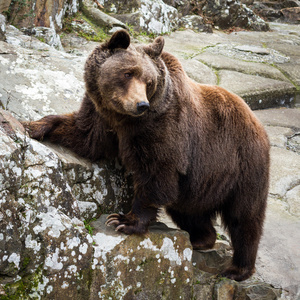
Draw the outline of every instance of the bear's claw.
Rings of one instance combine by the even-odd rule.
[[[115,231],[122,231],[123,228],[125,228],[125,225],[123,224],[120,225],[115,228]]]
[[[147,226],[146,226],[140,222],[136,215],[132,213],[129,213],[125,215],[123,214],[112,214],[107,217],[107,221],[104,223],[108,226],[115,226],[115,230],[127,234],[144,234],[147,230]]]

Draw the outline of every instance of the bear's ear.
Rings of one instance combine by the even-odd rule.
[[[164,45],[165,42],[163,37],[158,37],[152,42],[154,43],[148,44],[150,45],[144,47],[144,49],[145,53],[149,55],[150,57],[155,58],[161,55]]]
[[[115,32],[107,43],[107,45],[106,45],[109,50],[113,50],[117,48],[127,49],[129,47],[130,43],[130,37],[127,31],[125,30],[120,30]]]

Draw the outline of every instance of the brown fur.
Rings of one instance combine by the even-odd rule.
[[[80,110],[72,114],[57,116],[48,116],[38,121],[26,123],[32,137],[39,140],[46,138],[70,148],[79,154],[94,160],[118,156],[127,169],[133,172],[134,188],[135,192],[131,211],[126,215],[113,214],[109,217],[108,224],[115,225],[117,229],[128,234],[142,234],[146,232],[150,222],[156,219],[158,209],[164,206],[178,226],[189,232],[191,241],[195,249],[207,249],[215,245],[216,233],[211,220],[217,213],[221,215],[224,223],[230,234],[234,251],[232,266],[224,272],[225,276],[237,280],[244,280],[253,274],[257,250],[262,231],[268,188],[269,160],[269,144],[267,136],[262,126],[242,99],[220,87],[198,84],[189,79],[178,60],[170,54],[162,51],[164,43],[163,38],[158,38],[148,46],[131,46],[128,34],[124,31],[119,31],[113,35],[110,41],[96,48],[86,62],[85,71],[86,92]],[[139,111],[141,104],[143,111]]]

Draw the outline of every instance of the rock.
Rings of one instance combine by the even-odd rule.
[[[264,299],[268,300],[277,299],[283,299],[285,298],[281,298],[282,292],[283,291],[278,290],[267,284],[263,283],[259,283],[255,282],[257,283],[243,283],[235,288],[237,289],[236,290],[234,296],[236,297],[233,299],[244,299],[259,300]],[[230,299],[228,298],[221,298],[224,299]]]
[[[183,17],[182,17],[179,22],[179,26],[184,28],[187,29],[191,29],[197,32],[205,32],[212,33],[212,25],[210,24],[206,24],[201,16],[193,15],[188,15]]]
[[[0,41],[4,41],[6,39],[5,35],[6,27],[6,19],[4,15],[0,14]]]
[[[26,5],[25,2],[20,3],[17,1],[13,2],[10,9],[9,20],[11,22],[15,25],[20,28],[45,27],[51,28],[54,30],[61,30],[62,28],[63,19],[66,14],[71,15],[78,12],[79,6],[79,1],[75,0],[50,0],[45,2],[41,1],[33,0],[30,5]]]
[[[227,243],[218,241],[214,246],[214,248],[212,249],[200,251],[193,251],[193,261],[195,266],[201,270],[207,272],[214,274],[219,274],[224,271],[227,266],[229,266],[231,261],[233,252],[231,247]]]
[[[125,14],[119,15],[114,15],[123,22],[133,25],[134,29],[139,32],[144,31],[148,33],[160,34],[167,33],[172,31],[178,27],[178,11],[174,8],[166,4],[161,0],[156,1],[152,0],[142,0],[137,8],[133,13],[129,12]]]
[[[108,228],[104,225],[105,217],[104,215],[98,221],[91,223],[95,228],[93,232],[93,238],[97,244],[94,247],[94,258],[92,267],[93,271],[93,278],[91,284],[91,293],[101,298],[106,297],[103,295],[109,295],[114,299],[180,299],[184,294],[184,299],[191,299],[192,293],[192,286],[193,268],[191,259],[192,255],[192,250],[188,234],[182,231],[169,229],[163,224],[151,225],[149,234],[145,237],[129,236],[115,232],[113,228]],[[98,295],[99,287],[102,287]]]
[[[1,84],[0,88],[1,100],[3,107],[14,113],[14,115],[23,120],[37,119],[47,114],[56,113],[64,113],[68,111],[73,111],[78,109],[84,90],[84,86],[82,77],[85,58],[57,51],[49,46],[33,37],[23,35],[17,30],[18,35],[11,35],[9,32],[8,41],[16,45],[0,42],[0,51],[7,54],[1,57],[1,69],[0,78]],[[20,46],[28,47],[29,49],[24,48]]]
[[[285,0],[283,3],[283,5],[285,8],[294,7],[300,7],[300,1],[298,0]]]
[[[84,227],[78,207],[74,185],[80,185],[83,193],[78,199],[87,201],[90,194],[92,201],[102,201],[108,196],[113,203],[113,211],[117,210],[115,200],[109,193],[109,184],[105,181],[108,175],[103,174],[104,170],[94,165],[89,168],[77,159],[64,154],[59,157],[49,148],[24,136],[22,126],[7,113],[3,111],[0,116],[1,171],[0,176],[1,195],[0,234],[0,261],[1,287],[8,298],[13,296],[23,299],[32,296],[45,299],[94,299],[108,295],[122,300],[125,295],[131,299],[156,299],[179,299],[180,295],[186,295],[188,300],[191,296],[192,276],[193,272],[191,244],[187,233],[177,230],[171,230],[161,225],[152,226],[149,234],[145,237],[128,236],[117,233],[111,228],[107,228],[104,223],[107,216],[103,215],[98,221],[91,223],[91,236]],[[102,180],[101,187],[92,180]],[[141,276],[141,274],[151,274],[151,276]]]
[[[56,32],[54,28],[42,27],[35,27],[30,29],[24,28],[23,27],[23,32],[27,35],[31,36],[32,35],[36,37],[41,41],[44,42],[49,45],[52,46],[58,50],[63,50],[63,47],[61,42],[60,37]]]
[[[253,62],[238,59],[238,60],[232,57],[228,57],[222,54],[210,53],[207,51],[194,57],[197,60],[214,69],[216,73],[220,70],[224,69],[238,72],[251,75],[264,77],[277,80],[287,81],[287,79],[278,69],[268,65],[264,63],[251,63]],[[237,49],[235,46],[233,49]],[[233,52],[231,49],[231,55]]]
[[[210,67],[195,59],[179,59],[182,64],[189,77],[196,81],[200,83],[207,84],[213,84],[211,85],[217,84],[217,77]]]
[[[281,10],[282,13],[285,19],[285,22],[296,24],[299,24],[300,22],[300,7],[293,7],[289,8],[285,8]]]
[[[235,93],[241,96],[252,109],[261,109],[280,105],[289,107],[295,100],[295,87],[288,82],[270,79],[266,79],[262,77],[258,76],[243,74],[238,72],[223,70],[218,73],[219,77],[219,82],[220,86],[230,90]],[[247,87],[239,84],[240,80],[247,82]]]
[[[288,139],[287,148],[293,151],[298,153],[299,155],[300,153],[300,129],[297,133],[290,135]]]
[[[241,3],[248,5],[249,5],[253,4],[254,0],[241,0]]]
[[[6,11],[8,10],[10,5],[12,1],[13,0],[2,0],[0,3],[0,13],[4,12],[2,11]]]
[[[187,15],[191,15],[193,8],[199,3],[197,2],[202,2],[197,0],[196,1],[182,0],[163,0],[164,2],[165,3],[177,9],[180,18]]]
[[[194,298],[192,299],[199,300],[216,299],[220,300],[239,299],[237,300],[248,299],[253,299],[258,300],[263,299],[267,300],[280,299],[285,299],[280,297],[282,293],[282,291],[264,283],[258,282],[252,279],[248,279],[242,283],[238,283],[232,280],[225,278],[217,278],[208,273],[199,270],[195,270],[193,290],[194,292]]]
[[[113,12],[113,16],[121,21],[126,24],[130,24],[134,29],[135,31],[139,32],[143,31],[148,33],[161,34],[165,33],[170,32],[178,27],[178,12],[175,8],[170,6],[166,4],[161,0],[154,1],[154,0],[129,1],[128,5],[119,5],[120,2],[117,2],[109,0],[104,2],[104,7],[109,8],[109,12]]]
[[[297,186],[289,190],[286,194],[286,200],[289,206],[289,212],[293,215],[300,217],[300,185]]]
[[[269,138],[271,146],[280,148],[285,149],[287,148],[287,143],[288,137],[292,136],[293,134],[293,130],[289,128],[277,126],[266,126],[266,128],[265,128],[269,136]]]
[[[298,0],[287,0],[285,1],[259,1],[254,2],[254,4],[250,6],[254,11],[265,19],[269,21],[277,21],[290,23],[295,24],[299,24],[299,17],[300,11],[299,13],[300,1]]]
[[[122,0],[102,0],[98,2],[103,8],[104,12],[111,14],[111,13],[116,14],[120,14],[133,13],[139,10],[141,4],[139,0],[134,0],[126,1],[126,5],[124,5],[124,1]]]
[[[230,1],[220,1],[214,0],[212,1],[206,1],[206,3],[202,10],[205,16],[211,19],[214,23],[214,25],[224,29],[232,27],[238,27],[261,31],[265,31],[269,30],[269,26],[259,17],[255,15],[253,11],[244,5],[241,5],[234,0]]]
[[[89,18],[95,22],[98,26],[103,27],[107,29],[111,29],[115,27],[119,27],[127,29],[127,26],[123,23],[121,22],[117,19],[109,15],[104,13],[101,11],[96,7],[94,2],[90,0],[84,0],[83,2],[82,9],[83,13]]]

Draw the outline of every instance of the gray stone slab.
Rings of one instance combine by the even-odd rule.
[[[240,72],[246,74],[259,76],[272,79],[284,81],[288,81],[285,75],[276,68],[272,66],[266,64],[251,62],[244,61],[235,59],[221,55],[211,54],[206,52],[194,57],[194,58],[217,70],[230,70]]]
[[[278,147],[284,149],[288,148],[287,147],[287,138],[293,135],[294,133],[294,131],[290,128],[274,126],[265,126],[265,128],[269,137],[270,142],[271,146]]]
[[[0,100],[3,108],[8,109],[17,117],[23,119],[37,119],[45,115],[50,114],[71,112],[78,109],[84,92],[83,71],[85,57],[79,57],[57,51],[51,48],[47,51],[40,51],[32,49],[25,49],[18,46],[9,45],[0,41],[0,52],[5,52],[6,54],[0,56],[0,63],[1,67],[0,78]]]
[[[294,187],[300,184],[300,155],[294,152],[281,149],[276,147],[272,147],[271,152],[271,166],[270,173],[271,171],[269,193],[274,196],[278,197],[279,199],[283,199],[288,191]]]
[[[191,78],[197,82],[204,84],[209,84],[216,85],[217,83],[217,77],[213,69],[207,66],[199,61],[195,59],[185,59],[179,58],[179,59],[182,64],[184,69],[190,78]]]
[[[291,63],[289,63],[281,65],[277,65],[278,68],[287,74],[287,75],[291,81],[293,81],[296,85],[300,86],[300,54],[298,58],[293,59]],[[297,61],[298,63],[296,64],[293,62]]]
[[[248,104],[252,109],[260,109],[272,107],[285,105],[290,106],[295,100],[295,94],[296,90],[294,86],[290,83],[282,81],[270,79],[264,77],[245,74],[238,72],[233,71],[221,70],[219,73],[219,85],[237,94],[243,98]]]
[[[256,264],[256,272],[255,276],[268,282],[271,282],[274,287],[282,287],[291,293],[291,297],[283,298],[281,299],[286,299],[297,300],[300,294],[300,254],[299,250],[300,230],[300,223],[299,218],[292,216],[284,210],[284,206],[277,200],[269,198],[263,237],[260,243]]]
[[[256,116],[259,118],[264,125],[278,126],[285,127],[298,128],[299,131],[300,129],[300,108],[291,109],[289,108],[277,108],[273,109],[259,110],[255,111]]]

